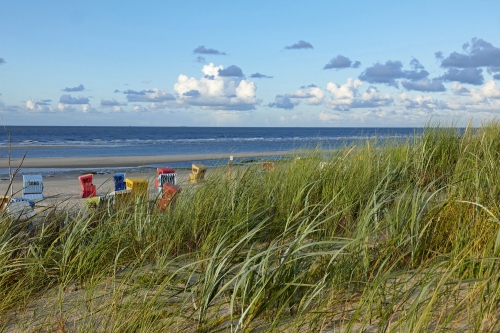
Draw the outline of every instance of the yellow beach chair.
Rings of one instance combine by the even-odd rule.
[[[146,179],[140,178],[126,178],[126,189],[131,191],[132,196],[136,197],[139,196],[146,198],[147,198],[148,194],[148,182]]]
[[[192,164],[192,173],[188,175],[189,177],[189,182],[195,184],[203,181],[207,168],[205,165],[201,164]]]

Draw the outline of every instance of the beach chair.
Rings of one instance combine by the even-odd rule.
[[[81,187],[81,198],[85,198],[94,197],[96,196],[96,187],[93,183],[93,175],[91,174],[87,174],[78,177]]]
[[[23,181],[22,198],[30,200],[43,199],[43,180],[42,175],[23,175]]]
[[[192,183],[198,183],[203,181],[207,168],[205,165],[201,164],[192,164],[192,173],[188,175],[189,177],[189,182]]]
[[[162,196],[158,201],[158,207],[160,211],[164,211],[168,210],[170,205],[172,205],[176,197],[176,194],[181,192],[182,191],[180,187],[176,185],[170,183],[166,183],[163,187],[163,191]]]
[[[126,188],[127,190],[131,190],[132,196],[136,197],[139,196],[147,198],[148,190],[148,182],[146,179],[140,178],[126,178]]]
[[[174,185],[176,185],[176,174],[174,169],[167,167],[164,168],[157,168],[157,172],[158,176],[155,180],[155,187],[159,190],[157,191],[161,193],[165,184],[170,183]]]
[[[126,189],[126,185],[125,178],[126,173],[116,173],[113,175],[113,179],[115,184],[115,191],[119,191],[124,190]]]

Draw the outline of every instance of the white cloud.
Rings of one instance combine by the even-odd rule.
[[[449,108],[446,102],[429,97],[431,96],[418,95],[415,97],[404,92],[399,95],[399,101],[398,105],[403,106],[407,109],[433,110],[440,109],[445,109]]]
[[[35,108],[34,102],[32,100],[28,100],[26,103],[26,108],[32,110],[36,109]]]
[[[457,83],[452,86],[452,90],[456,96],[455,98],[451,98],[447,101],[447,105],[450,109],[457,110],[465,110],[473,112],[500,112],[500,90],[494,80],[490,80],[484,84],[481,88],[475,89],[468,89]]]
[[[362,94],[357,103],[353,103],[353,107],[369,107],[384,106],[388,105],[393,102],[393,100],[390,94],[381,94],[376,87],[370,86],[365,93]]]
[[[31,99],[26,102],[25,107],[25,111],[31,112],[44,113],[50,112],[54,112],[56,111],[45,102],[43,101],[36,101],[32,99]]]
[[[491,80],[487,82],[486,82],[484,86],[480,89],[479,90],[479,94],[487,98],[491,98],[496,99],[500,98],[500,89],[498,88],[495,80]]]
[[[238,77],[231,76],[227,77],[219,76],[219,71],[225,68],[222,66],[216,66],[212,63],[204,66],[202,71],[205,75],[201,79],[190,78],[183,74],[179,75],[178,82],[174,85],[174,89],[178,95],[177,103],[188,106],[198,106],[203,109],[218,110],[253,110],[260,101],[255,95],[256,87],[254,82]]]
[[[326,101],[326,106],[331,108],[335,108],[339,106],[344,106],[348,107],[354,102],[355,96],[357,93],[357,88],[363,84],[359,79],[354,80],[351,78],[349,78],[346,84],[340,86],[333,82],[329,82],[326,89],[334,96]]]
[[[59,102],[57,108],[62,112],[74,112],[78,110],[73,106],[75,104],[70,104]],[[86,114],[93,113],[102,113],[96,109],[89,104],[87,103],[85,104],[80,104],[81,106],[81,111]]]
[[[90,106],[90,104],[82,104],[82,112],[85,113],[101,113],[98,110]]]
[[[358,89],[363,83],[361,80],[349,78],[345,84],[341,85],[331,82],[327,84],[327,90],[334,96],[325,102],[326,107],[339,110],[347,110],[351,108],[363,108],[389,106],[393,102],[393,98],[388,94],[381,94],[375,86],[369,86],[366,92],[360,95]]]

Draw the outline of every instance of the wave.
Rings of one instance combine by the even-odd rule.
[[[69,146],[88,147],[116,147],[139,146],[150,146],[176,144],[180,145],[187,144],[237,144],[265,142],[300,143],[311,143],[334,142],[350,141],[367,140],[376,138],[383,139],[402,139],[412,137],[409,135],[396,134],[398,135],[355,135],[333,136],[309,136],[301,137],[297,136],[291,137],[265,137],[261,136],[255,137],[227,137],[197,138],[161,139],[96,139],[94,138],[87,140],[66,139],[62,140],[39,141],[35,140],[24,140],[12,143],[12,147],[21,146],[34,146],[41,147],[46,146],[50,147],[57,146],[65,147]],[[0,142],[0,146],[8,146],[7,142]]]

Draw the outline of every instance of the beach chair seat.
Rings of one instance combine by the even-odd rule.
[[[35,214],[33,209],[30,205],[28,201],[18,201],[16,202],[10,202],[7,206],[6,211],[9,216],[14,219],[22,220],[26,220],[34,216]]]
[[[115,184],[115,191],[119,191],[127,189],[126,188],[126,184],[125,179],[126,173],[116,173],[113,175],[113,179]]]
[[[23,175],[23,181],[22,198],[29,200],[43,199],[43,192],[44,188],[42,175]]]
[[[87,209],[95,210],[96,209],[100,208],[101,204],[102,204],[101,197],[99,196],[95,197],[91,197],[86,199],[86,205]]]
[[[201,164],[192,164],[192,173],[189,174],[189,182],[192,183],[198,183],[204,180],[204,177],[208,168],[205,165]]]
[[[113,203],[118,206],[124,206],[129,204],[132,203],[132,190],[128,189],[129,190],[125,189],[125,190],[116,191],[112,192],[107,196],[111,198],[112,198]]]
[[[178,186],[170,183],[166,183],[163,187],[163,191],[161,199],[158,200],[159,210],[162,211],[168,210],[169,206],[172,204],[175,199],[177,194],[181,192],[183,190]]]
[[[24,199],[31,200],[38,200],[43,199],[43,193],[37,193],[33,194],[24,194],[23,197]]]
[[[86,187],[81,191],[81,192],[80,196],[83,198],[88,198],[95,197],[96,195],[96,186],[94,185]]]
[[[33,208],[35,207],[35,203],[34,201],[23,198],[13,198],[12,197],[11,202],[17,202],[24,201],[28,202],[31,207]]]

